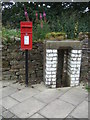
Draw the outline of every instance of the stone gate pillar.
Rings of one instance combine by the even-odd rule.
[[[46,65],[45,74],[45,80],[46,78],[45,84],[50,86],[51,87],[55,88],[56,86],[56,79],[57,65],[57,58],[58,54],[57,56],[57,50],[55,49],[46,49],[46,63],[45,67]]]
[[[58,60],[58,52],[56,51],[60,48],[65,49],[65,48],[70,49],[69,51],[67,64],[68,68],[67,66],[67,76],[68,76],[66,80],[70,81],[69,82],[69,86],[74,86],[79,85],[80,69],[81,63],[81,59],[82,51],[81,49],[82,45],[80,41],[72,41],[68,40],[62,41],[52,41],[46,40],[48,41],[45,41],[44,59],[45,63],[44,61],[44,79],[45,85],[50,87],[52,88],[56,88],[57,78],[56,79],[57,75],[58,61],[59,59],[60,61],[60,57]],[[63,53],[64,55],[64,52]]]
[[[72,50],[69,52],[68,59],[68,67],[67,71],[70,81],[70,86],[74,86],[79,85],[80,69],[81,64],[81,60],[82,50]]]

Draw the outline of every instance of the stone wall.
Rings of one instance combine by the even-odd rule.
[[[15,39],[14,43],[13,44],[3,45],[2,52],[2,69],[3,67],[2,72],[3,70],[2,76],[3,80],[16,80],[21,82],[25,81],[25,51],[22,51],[20,48],[20,40]],[[43,43],[41,42],[33,42],[33,48],[32,50],[27,53],[29,53],[28,57],[28,61],[29,77],[29,83],[33,84],[38,83],[40,83],[43,79]]]
[[[81,67],[81,72],[80,81],[83,81],[85,85],[86,84],[87,84],[89,79],[90,67],[89,68],[90,63],[89,65],[90,61],[89,63],[90,58],[90,54],[89,56],[90,50],[89,46],[90,36],[85,34],[81,34],[80,37],[80,38],[84,38],[82,40],[83,44],[82,49],[82,54]]]
[[[2,54],[2,68],[3,68],[2,70],[3,80],[16,80],[21,82],[25,81],[25,51],[22,51],[20,48],[20,39],[19,41],[16,37],[14,40],[14,43],[12,44],[4,45],[3,43]],[[44,73],[43,75],[43,70],[45,71],[45,68],[43,69],[43,58],[44,60],[43,53],[43,43],[41,42],[33,42],[33,49],[30,51],[29,52],[29,82],[33,84],[40,83],[42,80],[43,82]],[[90,70],[88,69],[90,68],[89,65],[89,58],[90,56],[87,54],[90,54],[89,48],[88,46],[88,42],[90,41],[88,37],[86,36],[85,36],[82,41],[83,43],[82,55],[81,66],[81,72],[80,81],[84,81],[86,85],[87,81],[88,82]],[[57,78],[52,79],[55,80]],[[55,81],[53,81],[55,83],[56,85]],[[53,74],[54,76],[54,71]],[[53,50],[52,52],[54,52]],[[55,57],[54,59],[56,59]]]

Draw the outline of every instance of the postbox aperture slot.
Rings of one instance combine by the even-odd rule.
[[[25,34],[27,32],[21,32],[21,34]],[[32,32],[28,32],[28,34],[32,34]]]
[[[30,27],[24,27],[26,28],[22,28],[21,33],[24,32],[26,33],[27,31],[27,33],[32,32],[32,28]]]
[[[24,25],[20,26],[23,28],[32,28],[32,26]]]

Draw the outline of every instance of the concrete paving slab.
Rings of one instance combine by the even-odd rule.
[[[2,106],[0,104],[0,115],[2,115]]]
[[[31,98],[23,102],[18,105],[15,106],[10,109],[10,111],[20,118],[27,118],[34,114],[39,110],[45,106],[45,104],[33,98]]]
[[[86,111],[86,101],[88,104],[88,92],[83,89],[81,88],[83,87],[75,87],[73,88],[69,87],[54,89],[49,89],[45,87],[43,83],[34,86],[34,88],[27,87],[19,86],[19,83],[15,83],[15,80],[14,83],[12,81],[8,83],[8,82],[5,81],[5,84],[3,84],[8,86],[3,88],[0,88],[0,94],[4,93],[3,94],[3,100],[5,103],[6,108],[9,108],[10,112],[13,114],[12,118],[42,118],[44,116],[48,118],[72,118],[78,118],[78,116],[80,116],[80,118],[84,117],[79,115],[82,114]],[[16,101],[17,103],[18,99],[21,103],[16,104],[14,103]],[[5,112],[8,110],[4,108],[4,109],[2,108],[2,111]],[[1,94],[0,101],[1,101],[2,96]],[[86,113],[83,115],[86,116],[87,116]],[[5,99],[8,98],[7,100]],[[45,105],[48,104],[47,106]],[[2,91],[3,89],[3,93]],[[2,103],[1,106],[2,107]],[[40,113],[39,111],[40,109]],[[10,116],[9,114],[8,116]],[[85,111],[84,110],[85,108]]]
[[[59,90],[63,92],[63,94],[64,94],[71,89],[73,88],[69,87],[63,87],[61,88],[56,88]]]
[[[67,119],[68,118],[72,118],[72,119],[74,118],[70,115],[69,115],[65,118]]]
[[[6,111],[2,113],[2,116],[5,118],[11,118],[15,115],[9,111]]]
[[[30,87],[23,89],[20,91],[16,92],[16,93],[11,95],[11,97],[16,99],[17,100],[21,102],[33,96],[34,96],[34,95],[39,93],[39,91],[32,88],[28,88]]]
[[[0,120],[2,119],[2,116],[0,116]]]
[[[2,115],[2,112],[6,111],[8,109],[6,109],[0,105],[0,115]]]
[[[2,88],[2,81],[0,81],[0,88]]]
[[[72,116],[75,118],[88,118],[88,102],[87,101],[83,101],[81,104],[76,107],[76,109],[73,109],[75,110],[71,113],[71,117]]]
[[[19,118],[17,116],[13,116],[12,118]]]
[[[52,102],[44,108],[42,110],[41,109],[39,113],[47,118],[63,118],[67,117],[70,112],[74,109],[74,106],[70,104],[63,101],[61,101],[58,99]]]
[[[81,89],[73,88],[71,89],[64,94],[65,95],[60,96],[60,99],[64,101],[68,102],[74,105],[77,105],[83,101],[88,95],[89,94],[85,91]]]
[[[2,107],[2,99],[0,99],[0,104]]]
[[[2,80],[2,87],[7,86],[8,86],[13,83],[9,80]]]
[[[5,97],[14,93],[19,90],[15,89],[17,88],[13,88],[9,86],[2,89],[2,97]]]
[[[64,120],[70,120],[71,119],[71,120],[80,120],[80,119],[77,119],[70,115],[69,115]],[[82,120],[82,119],[81,119]],[[84,119],[83,119],[84,120]]]
[[[43,91],[47,90],[48,89],[44,84],[42,81],[40,84],[32,85],[34,88],[42,92]]]
[[[90,102],[90,91],[88,94],[88,102]]]
[[[86,101],[89,101],[88,97],[87,96]]]
[[[43,116],[38,113],[35,114],[30,117],[31,118],[45,118]]]
[[[64,93],[60,90],[56,89],[48,89],[44,91],[39,94],[34,96],[35,98],[45,103],[48,103],[54,100],[63,94]]]
[[[25,88],[25,84],[23,85],[22,85],[18,83],[14,83],[10,84],[10,86],[19,90],[21,90]]]
[[[2,80],[2,87],[7,86],[11,85],[10,84],[10,83],[11,82]]]
[[[2,106],[2,112],[6,111],[7,109]]]
[[[6,97],[2,99],[2,106],[6,108],[7,109],[8,109],[15,105],[19,103],[19,102],[14,99],[10,97]]]
[[[0,90],[0,99],[2,99],[2,87]]]

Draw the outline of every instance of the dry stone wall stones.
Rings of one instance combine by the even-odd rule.
[[[3,76],[3,80],[12,80],[25,81],[25,52],[20,49],[20,39],[16,38],[15,39],[15,44],[13,45],[3,45],[2,56],[2,60],[3,66],[2,65],[3,74],[2,72]],[[30,52],[29,50],[29,61],[28,59],[29,65],[28,63],[29,67],[28,65],[29,69],[29,81],[31,84],[36,83],[34,84],[39,83],[42,81],[43,77],[43,43],[41,42],[33,42],[33,48]],[[9,71],[9,76],[8,74]]]

